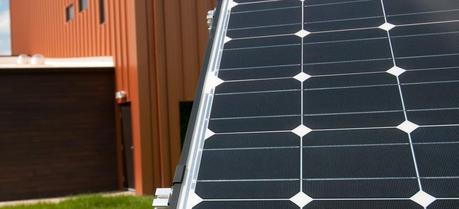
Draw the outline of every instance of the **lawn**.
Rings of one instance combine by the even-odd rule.
[[[127,196],[107,197],[103,197],[99,195],[86,195],[82,196],[77,196],[73,198],[68,199],[56,204],[50,203],[42,203],[31,205],[22,205],[16,206],[0,207],[2,209],[152,209],[151,202],[152,204],[152,197]]]

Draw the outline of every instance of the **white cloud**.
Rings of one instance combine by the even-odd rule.
[[[9,11],[7,10],[3,11],[0,11],[0,34],[9,34],[10,32],[10,18]]]

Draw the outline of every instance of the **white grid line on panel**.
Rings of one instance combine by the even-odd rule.
[[[384,58],[362,59],[348,60],[334,61],[320,62],[310,63],[306,63],[303,65],[308,66],[320,65],[337,64],[350,63],[367,62],[380,61],[389,60],[393,61],[391,57],[386,57]],[[226,68],[220,69],[223,71],[237,70],[241,70],[262,69],[267,68],[288,67],[292,67],[299,66],[302,64],[284,64],[280,65],[276,65],[254,66],[237,67],[231,68]],[[401,56],[397,57],[398,60],[403,59],[407,59],[428,58],[440,57],[453,56],[459,56],[459,53],[450,53],[446,54],[433,54],[425,55],[405,56]]]
[[[197,182],[211,183],[226,182],[270,182],[287,181],[300,181],[300,179],[293,179],[289,178],[291,179],[229,179],[211,180],[198,180]]]
[[[393,39],[400,38],[405,38],[420,37],[427,36],[444,35],[455,34],[459,33],[459,31],[446,31],[448,32],[443,32],[427,33],[423,33],[407,35],[391,35],[392,40]]]
[[[382,143],[380,144],[359,144],[337,145],[326,145],[306,146],[302,146],[303,149],[315,149],[342,148],[363,147],[369,147],[400,146],[407,146],[410,144],[408,143],[388,143],[384,144]],[[301,147],[299,146],[281,146],[273,147],[275,146],[271,147],[248,147],[250,148],[245,147],[237,148],[238,147],[230,148],[210,148],[204,149],[202,150],[206,152],[221,151],[237,151],[258,150],[272,150],[277,149],[275,150],[286,149],[297,149]],[[428,145],[433,144],[443,144],[441,143],[431,143]]]
[[[313,129],[313,132],[319,132],[338,131],[343,131],[364,130],[369,130],[390,129],[396,129],[396,126],[376,126],[372,127],[358,127],[336,128],[317,128]],[[237,131],[219,132],[214,134],[217,135],[229,135],[248,134],[256,134],[277,133],[291,133],[291,130],[260,130],[258,131]],[[420,128],[443,127],[459,127],[459,124],[428,124],[424,125],[419,125]]]
[[[309,20],[308,25],[314,24],[329,23],[343,22],[359,20],[363,20],[374,19],[381,18],[384,16],[369,16],[367,17],[358,17],[350,18],[336,19],[320,20],[314,21],[310,21]]]
[[[436,21],[426,22],[410,23],[397,25],[397,27],[402,27],[413,26],[428,25],[437,24],[454,23],[459,22],[459,20],[449,20],[447,21]]]
[[[314,88],[305,89],[305,91],[313,91],[330,90],[348,89],[369,88],[382,87],[384,87],[397,86],[395,85],[397,84],[375,84],[371,85],[362,85],[348,86],[332,87]]]
[[[306,8],[311,7],[317,7],[328,6],[335,5],[352,4],[366,2],[375,1],[373,0],[354,0],[352,1],[343,1],[327,3],[313,4],[311,4],[305,5]]]
[[[308,178],[304,178],[301,180],[308,181],[313,181],[311,182],[318,181],[367,181],[390,180],[415,180],[417,179],[416,175],[411,177],[372,177],[364,178],[366,177],[358,178]],[[286,179],[223,179],[201,180],[197,180],[197,182],[208,183],[215,183],[236,182],[277,182],[282,181],[280,182],[296,181],[300,181],[300,179],[288,178]],[[441,176],[435,177],[437,176],[434,176],[430,177],[421,177],[421,179],[433,180],[440,179],[459,179],[459,176],[446,176],[448,177]]]
[[[370,38],[363,38],[353,39],[337,40],[331,41],[311,42],[305,42],[304,45],[313,45],[337,43],[341,43],[356,42],[365,41],[380,40],[387,39],[387,37],[374,37]],[[299,46],[302,44],[281,44],[277,45],[267,45],[248,47],[242,47],[225,49],[225,51],[238,51],[249,50],[258,49],[273,48],[277,48],[295,46]]]
[[[237,95],[252,94],[256,94],[273,93],[290,92],[297,92],[302,90],[300,89],[286,89],[282,90],[272,90],[258,91],[240,92],[234,92],[220,93],[214,94],[217,96]]]
[[[459,11],[459,9],[446,9],[442,10],[434,10],[430,11],[414,12],[405,13],[393,14],[388,14],[385,16],[390,17],[409,16],[426,14],[443,13],[451,12],[455,12]],[[269,11],[283,10],[288,9],[299,8],[299,6],[290,6],[286,7],[281,7],[270,9],[262,9],[250,10],[231,12],[232,15],[236,14],[251,13]],[[338,2],[319,4],[314,4],[308,5],[305,7],[313,7],[330,6],[340,4],[344,4],[364,2],[372,1],[374,0],[358,0],[354,1],[350,1]],[[381,18],[384,16],[370,16],[366,17],[360,17],[366,19],[377,18]],[[344,18],[343,20],[353,19],[355,18]],[[360,18],[356,18],[354,19],[358,19]],[[337,19],[338,21],[341,19]]]
[[[401,197],[401,198],[394,197],[391,197],[387,198],[313,198],[313,201],[408,201],[411,199],[409,198],[405,198]],[[260,199],[255,198],[251,199],[203,199],[203,202],[245,202],[264,201],[289,201],[290,199],[279,198],[267,199]],[[452,197],[450,198],[435,198],[438,200],[459,200],[459,197]]]
[[[374,72],[352,73],[331,74],[321,75],[307,75],[310,76],[306,79],[312,78],[331,77],[350,76],[359,75],[380,74],[384,74],[388,72],[386,71],[376,71]],[[231,80],[223,81],[227,83],[246,82],[266,81],[275,80],[289,80],[294,79],[291,77],[270,77],[266,78],[244,79]],[[432,84],[451,83],[455,83],[459,82],[459,80],[454,79],[456,80],[441,80],[433,81],[411,82],[407,82],[401,83],[402,87],[404,85],[413,85]],[[407,71],[413,72],[420,71],[426,71],[443,70],[458,69],[458,67],[449,67],[445,68],[438,68],[422,69],[418,69],[404,70]],[[390,83],[388,84],[383,84],[365,85],[361,85],[351,86],[352,88],[357,87],[362,87],[378,85],[391,85]],[[347,86],[338,86],[334,87],[325,87],[328,88],[337,88],[337,89],[349,87]],[[320,90],[324,88],[322,88],[312,88],[309,90]]]
[[[311,75],[311,79],[312,78],[337,77],[346,76],[367,75],[374,74],[387,74],[387,72],[385,71],[370,71],[370,72],[348,73],[339,73],[321,74]],[[228,83],[235,82],[246,82],[257,81],[278,80],[284,80],[292,79],[291,75],[288,77],[270,77],[264,78],[246,79],[226,80],[228,81],[224,81]],[[459,66],[453,66],[449,67],[438,67],[424,68],[404,69],[408,72],[427,71],[439,71],[446,70],[459,69]],[[452,80],[438,80],[440,81],[438,81],[418,82],[408,82],[402,83],[402,85],[411,84],[422,84],[432,82],[448,82]],[[453,82],[457,82],[457,80],[453,80],[451,81]]]
[[[317,198],[314,200],[321,201],[396,201],[405,200],[409,200],[409,198],[400,198],[394,197],[392,198]]]
[[[241,27],[235,28],[231,28],[227,30],[230,31],[235,31],[244,30],[259,29],[263,29],[276,27],[280,27],[293,26],[298,25],[298,27],[301,23],[300,22],[298,23],[281,24],[266,25],[256,26]]]
[[[277,77],[265,78],[243,79],[228,80],[224,81],[227,83],[244,82],[262,81],[279,80],[292,80],[294,79],[290,76],[288,77]]]
[[[383,57],[381,58],[363,59],[345,60],[340,60],[330,61],[320,62],[306,63],[303,65],[308,66],[324,65],[335,64],[339,64],[352,63],[367,62],[380,61],[387,60],[391,60],[391,58],[389,57]]]
[[[342,43],[344,43],[366,41],[380,40],[387,39],[387,36],[382,37],[370,37],[366,38],[348,39],[336,40],[330,41],[308,42],[304,43],[304,45],[319,45],[323,44]],[[237,47],[226,49],[224,50],[227,51],[238,51],[258,49],[272,48],[276,48],[294,46],[298,46],[301,44],[295,44],[291,43],[293,44],[288,44],[268,45],[264,45],[248,47]],[[405,38],[421,37],[430,36],[443,35],[458,34],[459,32],[459,31],[450,31],[446,32],[426,33],[406,35],[401,35],[391,36],[392,39]],[[285,35],[278,35],[274,36],[244,37],[239,39],[246,39],[267,38],[271,38],[279,36],[287,36]]]
[[[333,148],[341,148],[364,147],[372,147],[395,146],[408,146],[411,144],[407,143],[381,143],[377,144],[353,144],[331,145],[324,145],[302,146],[302,148],[307,149],[312,149]],[[301,147],[299,146],[278,146],[276,147],[244,147],[240,148],[236,147],[232,148],[211,148],[203,149],[203,151],[233,151],[256,150],[262,150],[285,149],[295,149]],[[442,145],[459,144],[459,139],[456,140],[458,141],[446,142],[441,142],[443,141],[435,142],[427,142],[413,143],[413,145]]]
[[[417,142],[412,144],[417,145],[446,145],[455,144],[459,144],[459,139],[454,139],[457,141],[446,141],[442,142],[444,141],[432,142],[434,141],[430,142]]]
[[[366,17],[348,18],[338,19],[334,19],[318,21],[311,21],[307,23],[309,24],[331,23],[333,22],[342,22],[358,20],[373,19],[379,18],[383,18],[385,16],[370,16]],[[229,29],[229,31],[242,30],[258,29],[262,28],[281,27],[299,25],[302,23],[289,23],[287,24],[275,24],[271,25],[253,26],[234,28]],[[421,22],[409,23],[399,24],[398,27],[404,27],[424,25],[437,24],[454,23],[459,22],[459,20],[447,20],[443,21],[439,21]],[[402,16],[417,15],[437,13],[457,11],[459,11],[459,9],[453,9],[451,10],[440,10],[423,12],[409,13],[405,13],[389,15],[386,15],[386,17],[393,17]]]
[[[338,112],[322,113],[308,114],[304,114],[304,116],[326,116],[343,115],[348,115],[365,114],[371,114],[386,113],[390,113],[401,112],[404,110],[375,110],[373,111],[360,111],[342,112]]]
[[[297,149],[301,147],[299,146],[281,146],[277,147],[250,147],[232,148],[213,148],[203,149],[203,151],[210,151],[208,152],[217,151],[238,151],[255,150],[265,150],[282,149]]]
[[[420,191],[424,190],[423,189],[420,177],[420,175],[413,143],[411,135],[411,132],[407,132],[409,141],[412,158],[414,165],[415,170],[419,188]],[[405,119],[405,123],[410,121],[409,120],[407,114],[405,103],[399,77],[397,76],[396,76],[400,98],[403,110],[403,112]],[[394,51],[392,43],[390,30],[387,30],[388,42],[390,49],[391,55],[393,59],[393,63],[394,67],[397,67],[396,57]],[[382,10],[384,17],[386,23],[388,23],[384,2],[384,0],[381,0],[381,4]]]
[[[379,74],[383,74],[386,72],[384,71],[372,71],[370,72],[364,72],[346,73],[336,73],[324,74],[320,74],[312,75],[312,77],[320,78],[321,77],[332,77],[347,76],[362,75]]]
[[[242,202],[259,201],[287,201],[290,199],[278,198],[266,199],[258,198],[254,198],[252,199],[205,199],[202,201],[213,202]]]
[[[362,111],[340,112],[319,113],[315,113],[303,114],[305,117],[324,116],[346,115],[370,114],[387,113],[392,113],[401,112],[404,110],[377,110],[373,111]],[[209,119],[212,120],[230,120],[249,119],[254,119],[273,118],[294,117],[298,117],[302,115],[298,114],[287,114],[285,115],[269,115],[251,116],[229,117],[216,117]],[[409,111],[425,111],[423,110],[433,111],[438,110],[436,109],[414,109]],[[459,109],[459,107],[455,107],[457,108],[446,108],[447,109]],[[441,110],[446,109],[444,108],[438,108]]]
[[[374,85],[364,85],[352,86],[332,87],[316,88],[312,88],[304,89],[304,91],[316,91],[331,90],[350,89],[367,88],[384,87],[397,86],[397,84],[376,84]],[[301,91],[301,89],[284,89],[280,90],[268,90],[252,91],[242,92],[244,91],[234,92],[230,92],[218,93],[215,95],[220,96],[234,95],[255,94],[266,94],[270,93],[289,92],[294,92]]]
[[[428,127],[426,128],[435,127],[459,127],[459,124],[423,124],[425,125],[420,125],[420,127]]]
[[[341,148],[360,147],[373,147],[392,146],[405,146],[410,144],[408,143],[381,143],[377,144],[355,144],[337,145],[320,145],[308,146],[304,146],[302,147],[308,149],[325,148]]]
[[[324,65],[333,64],[356,63],[361,62],[363,62],[384,61],[385,60],[391,60],[393,59],[389,57],[385,57],[383,58],[363,59],[348,60],[330,61],[323,62],[305,63],[304,66]],[[225,68],[221,69],[222,71],[239,70],[261,69],[266,68],[287,67],[301,66],[301,64],[297,64],[293,63],[291,64],[274,65],[258,66],[245,66],[239,67]],[[413,57],[406,57],[409,58],[413,58]],[[419,57],[415,57],[414,58],[418,58]]]
[[[388,14],[385,16],[390,17],[394,17],[405,16],[409,16],[423,14],[430,14],[437,13],[452,12],[459,11],[459,9],[448,9],[444,10],[436,10],[430,11],[418,12],[406,13],[392,14]]]
[[[299,152],[300,153],[299,160],[300,164],[299,169],[299,178],[301,179],[303,176],[303,148],[302,150],[303,144],[303,137],[299,136],[300,143]],[[304,40],[305,36],[301,37],[301,54],[300,52],[301,60],[301,73],[305,74],[304,73]],[[300,116],[301,125],[304,125],[304,116],[303,118],[304,112],[304,91],[301,91],[300,101],[301,109],[301,118]],[[305,4],[304,1],[301,1],[302,12],[301,19],[302,24],[301,25],[301,30],[304,31],[305,7],[304,9]],[[303,183],[301,180],[300,183],[299,193],[303,191]],[[301,82],[301,89],[304,89],[304,82],[306,79],[302,81]]]
[[[260,0],[260,1],[244,2],[239,3],[240,5],[244,5],[257,4],[264,3],[275,2],[284,1],[282,0]]]
[[[296,25],[300,25],[302,23],[292,23],[288,24],[277,24],[273,25],[257,26],[249,27],[233,28],[229,30],[231,31],[242,30],[261,29],[265,28],[282,27],[292,26]],[[396,26],[398,27],[402,27],[419,26],[424,25],[441,24],[454,23],[459,22],[459,20],[451,20],[447,21],[440,21],[424,22],[410,23],[400,24]],[[364,27],[362,28],[348,28],[333,30],[315,31],[311,31],[311,33],[321,33],[342,32],[360,30],[376,29],[379,27]],[[338,19],[336,20],[329,20],[310,22],[307,24],[319,24],[324,23],[339,22],[343,22],[343,19]],[[346,21],[358,20],[363,19],[370,19],[381,18],[384,16],[371,16],[373,17],[357,18],[350,18]]]
[[[396,146],[408,146],[411,144],[407,143],[381,143],[377,144],[353,144],[331,145],[322,145],[302,146],[302,148],[307,149],[313,149],[334,148],[342,148],[365,147],[373,147]],[[239,147],[229,148],[211,148],[203,149],[203,151],[234,151],[257,150],[262,150],[285,149],[296,149],[300,147],[301,146],[278,146],[276,147],[245,147],[237,148]],[[443,141],[435,142],[425,142],[413,143],[413,145],[442,145],[459,144],[459,139],[456,140],[458,141],[454,141],[442,142]]]
[[[411,180],[416,179],[415,175],[414,177],[378,177],[360,178],[305,178],[302,180],[311,181],[363,181],[388,180]]]
[[[310,32],[314,34],[331,33],[343,32],[356,31],[369,30],[373,29],[377,29],[379,27],[362,27],[360,28],[350,28],[338,29],[332,30],[316,31],[312,31]]]
[[[337,73],[323,74],[319,74],[311,75],[311,77],[330,77],[337,76],[335,77],[342,76],[363,75],[368,74],[383,74],[386,72],[384,71],[370,71],[370,72],[350,73]],[[276,77],[256,78],[238,79],[232,80],[228,80],[224,82],[229,82],[233,81],[238,82],[248,81],[255,80],[274,80],[287,79],[291,79],[292,77],[291,76],[287,77]],[[230,69],[225,71],[234,71],[245,70],[243,69],[233,69],[235,70]],[[269,67],[269,66],[264,69],[269,68],[278,68],[276,67]],[[264,70],[262,69],[253,69],[254,71],[257,70]],[[298,67],[301,65],[293,65]],[[459,68],[459,67],[455,67],[451,69]],[[279,68],[277,69],[281,70],[284,68]],[[289,66],[287,67],[292,67],[290,66]],[[443,69],[441,68],[440,68],[438,69]],[[412,71],[417,71],[415,70],[414,70]]]
[[[225,132],[219,132],[215,134],[217,135],[231,135],[248,134],[257,134],[274,133],[291,133],[291,130],[269,130],[265,131],[243,131]]]
[[[301,8],[300,6],[289,6],[285,7],[281,7],[268,9],[260,9],[252,10],[238,11],[232,12],[231,15],[245,14],[250,13],[256,13],[263,12],[276,11],[292,9]]]
[[[249,119],[258,119],[273,118],[277,118],[294,117],[299,117],[302,115],[298,114],[288,114],[286,115],[269,115],[253,116],[249,116],[231,117],[217,117],[209,119],[211,120],[232,120]]]
[[[379,126],[377,127],[360,127],[342,128],[321,128],[315,129],[313,130],[317,132],[332,131],[338,131],[355,130],[372,130],[385,129],[389,129],[396,128],[396,126]]]
[[[440,70],[444,70],[459,69],[459,66],[448,66],[446,67],[435,67],[425,68],[421,68],[405,69],[408,71],[431,71]]]
[[[366,85],[344,86],[331,87],[313,88],[308,88],[303,90],[306,91],[318,91],[331,90],[352,89],[369,88],[384,87],[399,86],[422,85],[437,84],[458,83],[459,81],[459,80],[434,81],[414,82],[409,82],[401,83],[397,76],[398,83],[396,84],[380,84]],[[216,94],[214,95],[221,96],[234,95],[257,94],[264,94],[284,92],[295,92],[300,91],[302,90],[297,88],[293,88],[291,89],[268,90],[248,91],[225,92]],[[315,76],[310,76],[313,77]]]
[[[295,34],[291,34],[290,33],[286,34],[281,34],[269,35],[257,36],[241,37],[233,38],[231,39],[236,41],[239,40],[258,39],[267,38],[279,37],[292,36]]]
[[[455,56],[459,56],[459,53],[449,53],[445,54],[435,54],[421,55],[405,56],[400,56],[396,58],[398,59],[408,59],[425,58],[429,58],[440,57]]]
[[[256,66],[238,67],[230,68],[226,68],[220,69],[220,71],[224,71],[241,70],[255,70],[259,69],[276,68],[293,67],[298,67],[298,68],[302,65],[299,63],[297,64],[290,64],[276,65],[272,65]]]
[[[422,85],[435,84],[439,84],[454,83],[458,83],[459,81],[459,80],[447,80],[443,81],[432,81],[416,82],[406,82],[401,84],[402,86],[411,85]]]
[[[260,49],[277,48],[288,47],[295,46],[299,46],[302,44],[280,44],[278,45],[261,46],[247,47],[243,47],[233,48],[225,49],[225,51],[240,51],[249,50]]]
[[[286,7],[281,7],[269,9],[261,9],[251,10],[239,11],[231,12],[232,16],[233,15],[248,13],[253,13],[260,12],[273,11],[289,9],[300,8],[300,6],[290,6]],[[365,2],[372,1],[374,0],[352,0],[354,1],[350,1],[334,2],[330,3],[314,4],[306,5],[306,7],[316,7],[329,6],[336,5],[349,4]],[[274,1],[259,1],[257,2],[252,2],[238,3],[241,5],[245,5],[257,3],[269,3]]]

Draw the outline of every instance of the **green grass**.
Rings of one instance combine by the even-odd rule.
[[[152,209],[151,202],[152,204],[152,197],[127,196],[109,197],[103,197],[99,195],[83,195],[68,199],[56,204],[48,203],[42,203],[31,205],[20,205],[16,206],[0,207],[2,209]]]

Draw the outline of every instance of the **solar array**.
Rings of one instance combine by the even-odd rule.
[[[459,0],[304,0],[222,0],[220,4],[217,27],[194,128],[184,180],[180,193],[178,208],[185,209],[397,209],[459,209]]]

